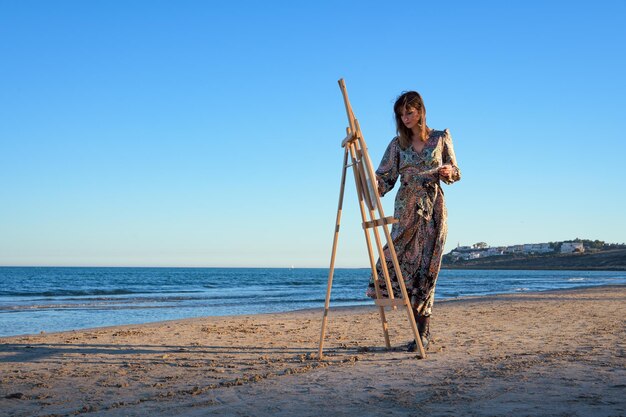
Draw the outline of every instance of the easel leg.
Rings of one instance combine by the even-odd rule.
[[[374,235],[383,274],[384,281],[387,289],[389,299],[395,299],[391,282],[387,263],[385,258],[380,236],[377,228],[374,226],[373,231]],[[352,145],[354,148],[357,156],[360,160],[357,171],[361,181],[364,197],[373,199],[376,197],[370,195],[366,196],[365,194],[368,190],[367,177],[371,182],[373,177],[368,175],[366,171],[365,154],[362,150],[358,141],[354,141]],[[375,208],[380,209],[380,202],[376,202],[370,201],[367,205],[369,209],[370,220],[376,219]],[[377,293],[377,299],[381,299],[380,294]],[[393,305],[392,308],[395,310],[397,306]],[[362,214],[364,219],[365,222],[365,214]]]
[[[343,166],[338,206],[334,236],[331,257],[326,296],[322,324],[318,354],[318,358],[321,360],[323,356],[323,346],[328,315],[332,286],[336,253],[339,233],[343,199],[344,195],[346,174],[348,157],[348,151],[346,147],[343,162]]]
[[[376,269],[375,258],[372,247],[370,236],[368,230],[364,229],[367,244],[371,270],[374,282],[374,285],[377,299],[381,299],[379,284],[379,277]],[[387,349],[390,349],[391,347],[388,328],[388,324],[385,313],[384,306],[379,306],[379,314],[381,319],[385,343]]]
[[[345,146],[349,149],[353,166],[359,204],[363,224],[367,221],[365,198],[365,192],[362,180],[364,175],[361,171],[362,167],[362,163],[357,161],[358,154],[355,150],[355,141]],[[367,248],[375,289],[377,299],[381,299],[379,284],[379,278],[376,268],[376,260],[372,246],[371,238],[367,228],[364,227]],[[382,324],[386,348],[390,350],[391,346],[388,329],[388,324],[383,306],[379,306],[379,312]],[[383,265],[384,276],[389,281],[386,265]],[[374,229],[375,236],[378,240],[377,231]]]

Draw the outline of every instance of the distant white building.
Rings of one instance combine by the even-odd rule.
[[[473,252],[467,251],[459,251],[455,250],[450,253],[451,256],[453,256],[454,260],[465,260],[474,259],[470,256],[472,256]]]
[[[475,259],[488,256],[492,256],[492,253],[489,252],[491,248],[489,249],[476,249],[472,247],[468,246],[459,246],[452,250],[449,254],[456,260],[466,260]]]
[[[584,247],[583,243],[579,242],[563,242],[561,246],[561,248],[560,252],[563,253],[576,253],[574,252],[583,253],[584,251]]]
[[[483,256],[496,256],[503,255],[504,253],[504,247],[489,247],[485,252]]]
[[[524,253],[524,245],[513,245],[511,246],[507,246],[504,252],[510,254],[520,253]]]
[[[552,252],[555,250],[554,249],[550,247],[549,243],[540,243],[536,244],[525,244],[523,245],[524,249],[523,248],[524,253],[530,254],[533,253],[543,253]]]

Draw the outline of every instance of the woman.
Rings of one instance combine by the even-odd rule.
[[[449,130],[440,131],[429,129],[426,123],[426,111],[421,96],[416,92],[410,91],[401,95],[394,104],[397,135],[388,146],[376,173],[379,192],[382,197],[393,188],[399,177],[400,185],[395,201],[394,217],[400,221],[392,226],[391,234],[404,281],[409,295],[423,345],[426,349],[430,341],[429,323],[434,299],[435,288],[447,233],[447,213],[440,181],[450,184],[460,179],[460,171],[457,165]],[[400,297],[401,293],[388,249],[386,246],[384,252],[395,298]],[[388,296],[379,259],[377,266],[380,292],[384,297]],[[372,278],[367,291],[368,296],[375,298],[374,283]],[[416,351],[417,345],[415,340],[408,345],[408,351]]]

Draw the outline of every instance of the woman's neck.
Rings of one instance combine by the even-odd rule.
[[[421,129],[417,126],[416,126],[411,129],[412,133],[411,137],[413,142],[419,141],[421,142],[423,141],[421,135]]]

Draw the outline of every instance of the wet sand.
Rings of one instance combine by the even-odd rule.
[[[584,416],[626,416],[626,285],[572,290],[472,298],[436,303],[432,321],[433,341],[425,360],[403,350],[411,337],[404,310],[388,311],[392,350],[386,351],[377,309],[373,306],[330,309],[324,362],[316,358],[323,309],[286,313],[228,317],[212,317],[48,334],[0,338],[0,415],[5,416],[194,416],[219,415],[252,416],[423,416],[497,416],[501,415]]]

